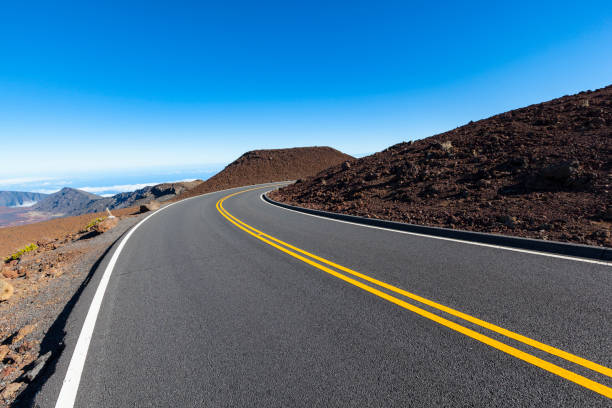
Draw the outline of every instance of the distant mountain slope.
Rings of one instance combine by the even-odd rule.
[[[0,206],[6,207],[10,207],[27,206],[39,201],[48,195],[46,194],[29,192],[9,191],[0,191]]]
[[[103,199],[102,197],[85,191],[66,187],[59,191],[49,195],[32,207],[30,208],[34,211],[39,211],[59,215],[76,215],[88,211],[82,211],[92,202]]]
[[[201,179],[188,182],[165,183],[152,186],[148,186],[138,190],[131,192],[120,193],[113,196],[90,202],[86,207],[80,210],[84,212],[95,212],[104,211],[105,208],[114,209],[124,208],[143,204],[152,200],[163,201],[173,198],[202,183]]]
[[[132,192],[119,193],[111,197],[102,197],[85,191],[72,188],[65,188],[55,193],[45,196],[41,201],[30,207],[24,208],[6,208],[0,211],[0,226],[21,225],[62,216],[75,216],[83,214],[102,212],[107,208],[111,210],[120,209],[144,204],[153,200],[165,201],[175,197],[202,183],[202,179],[188,182],[163,183],[153,186],[148,186]]]
[[[356,160],[344,166],[335,166],[303,182],[286,187],[272,197],[280,200],[313,208],[413,223],[574,242],[593,245],[612,246],[612,85],[596,91],[583,92],[508,112],[462,126],[451,131],[410,143],[400,143],[373,155]]]
[[[330,147],[322,147],[316,146],[293,148],[249,151],[227,166],[220,172],[188,192],[185,197],[223,189],[247,185],[304,178],[317,173],[331,166],[350,160],[355,158]]]

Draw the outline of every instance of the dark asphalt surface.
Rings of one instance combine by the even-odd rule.
[[[181,202],[152,217],[133,234],[115,266],[96,325],[76,401],[77,407],[200,407],[293,407],[490,406],[587,407],[610,406],[612,400],[422,317],[349,284],[277,250],[230,224],[215,208],[216,201],[230,192],[220,192]],[[337,222],[286,210],[261,201],[259,189],[228,199],[223,207],[241,220],[277,238],[322,257],[417,294],[608,367],[612,367],[612,267],[434,239]],[[100,276],[91,281],[66,325],[66,349],[35,400],[42,407],[54,405],[83,320]],[[461,321],[461,324],[611,387],[610,378]]]

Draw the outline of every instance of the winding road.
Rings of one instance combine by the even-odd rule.
[[[178,202],[150,216],[129,233],[104,259],[67,322],[66,347],[53,371],[33,401],[41,407],[171,407],[333,407],[484,406],[591,407],[612,406],[612,269],[610,264],[563,258],[423,236],[321,218],[277,207],[260,198],[275,185],[262,185],[213,193]]]

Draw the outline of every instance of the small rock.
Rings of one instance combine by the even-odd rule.
[[[25,326],[21,328],[12,340],[11,344],[14,344],[20,341],[26,336],[32,332],[36,326],[36,324],[31,324]]]
[[[103,233],[117,226],[118,222],[118,218],[117,218],[113,216],[112,218],[107,218],[93,227],[94,230],[100,233]]]
[[[490,180],[483,179],[479,179],[476,183],[475,185],[480,188],[481,188],[492,185]]]
[[[604,212],[603,218],[608,221],[612,221],[612,206],[611,206],[607,208],[605,214]]]
[[[53,353],[50,351],[45,354],[41,356],[37,359],[35,364],[33,368],[25,374],[25,376],[28,380],[28,381],[32,382],[41,371],[42,370],[49,359]]]
[[[13,382],[15,383],[8,384],[4,389],[0,395],[5,399],[5,400],[10,399],[18,392],[21,387],[23,383],[19,382]]]
[[[155,211],[160,208],[160,203],[156,201],[151,201],[150,203],[144,204],[140,206],[140,212],[142,213],[150,211]]]
[[[48,276],[54,278],[60,277],[64,273],[64,269],[60,267],[56,267],[46,271],[46,276]]]
[[[447,141],[443,142],[438,145],[440,149],[441,149],[446,152],[450,152],[451,151],[453,147],[451,141]]]
[[[575,161],[565,162],[556,164],[546,167],[541,170],[541,175],[546,178],[554,180],[563,181],[568,179],[578,173],[579,162]]]
[[[8,345],[0,345],[0,361],[4,360],[6,356],[10,350]]]
[[[351,168],[351,166],[349,162],[347,161],[342,164],[342,170],[347,170]]]
[[[611,232],[608,230],[600,230],[593,233],[592,236],[594,238],[604,239],[612,237],[611,236]]]
[[[12,267],[6,266],[5,265],[2,269],[2,276],[9,279],[14,279],[22,276],[25,275],[25,270],[20,270]]]
[[[502,216],[497,219],[503,224],[510,228],[514,228],[516,226],[517,222],[517,218],[516,217],[505,215],[507,216]]]
[[[368,172],[365,177],[364,179],[367,181],[370,181],[375,180],[380,177],[380,173],[376,174],[378,173],[372,172]]]
[[[20,353],[24,353],[32,349],[36,344],[36,342],[34,341],[24,341],[22,345],[18,347],[17,351]]]
[[[14,292],[14,288],[11,284],[4,280],[0,280],[0,301],[5,301],[11,298]]]
[[[6,380],[16,371],[17,367],[16,365],[6,365],[0,372],[0,381],[4,381]]]

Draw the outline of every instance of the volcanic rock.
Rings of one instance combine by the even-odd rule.
[[[14,289],[12,285],[5,280],[0,279],[0,301],[5,301],[11,298],[14,292]]]
[[[330,147],[316,147],[309,147],[249,151],[230,164],[223,170],[217,174],[181,196],[180,199],[214,191],[236,187],[270,182],[303,179],[313,175],[331,166],[340,164],[354,159],[354,158]]]
[[[597,231],[612,229],[612,211],[612,86],[600,90],[584,92],[504,113],[459,127],[454,130],[410,143],[400,143],[373,155],[350,161],[350,167],[338,164],[299,183],[271,193],[271,197],[280,201],[311,208],[420,224],[539,238],[543,237],[540,226],[547,225],[546,238],[590,245],[612,246],[612,239]]]

